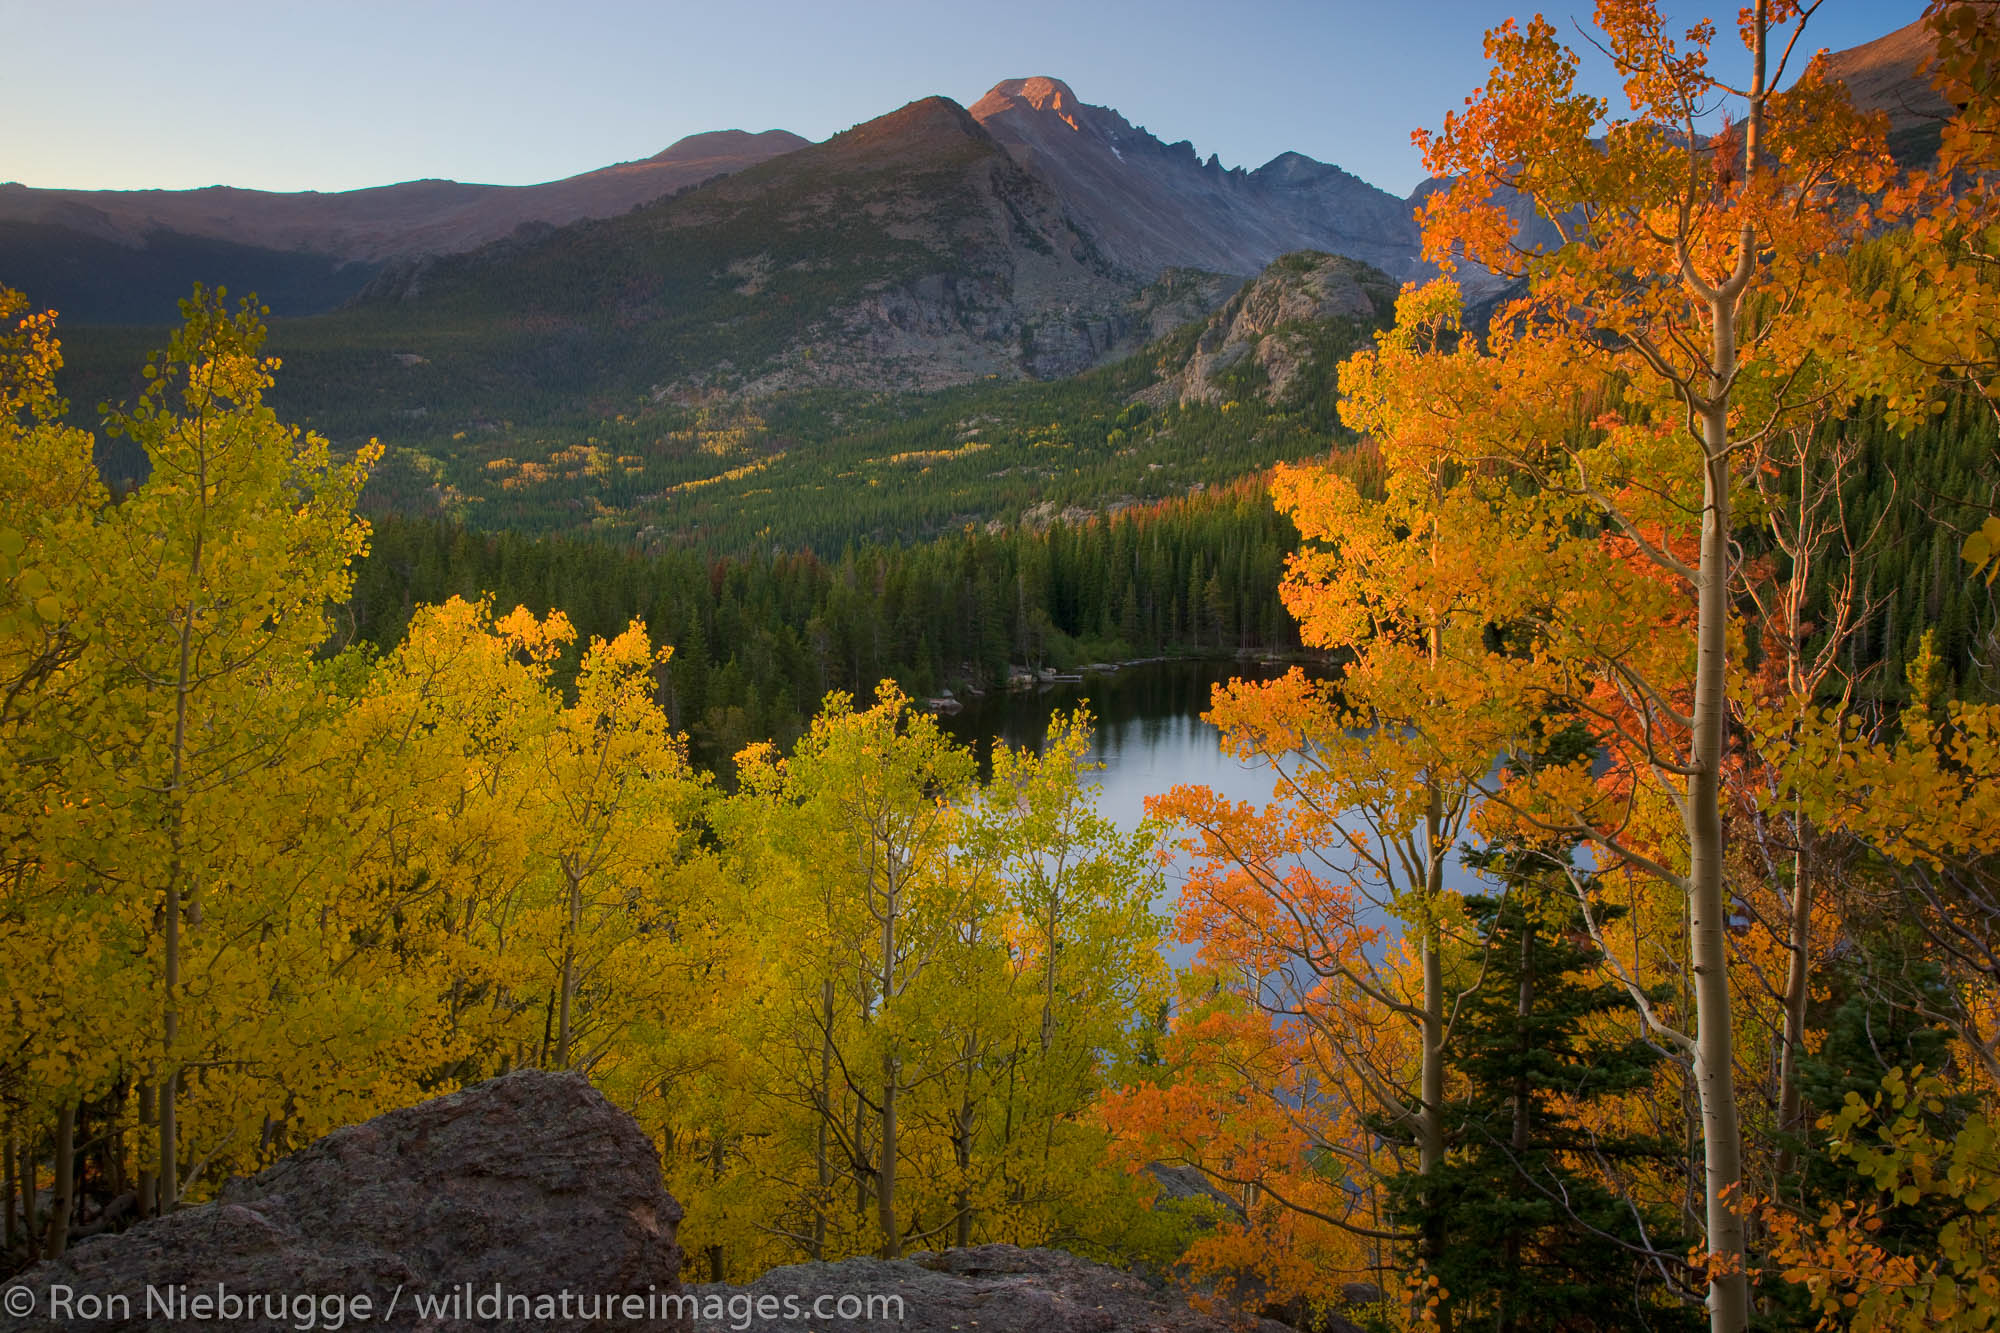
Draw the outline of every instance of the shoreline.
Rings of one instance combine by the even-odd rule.
[[[917,705],[932,713],[950,715],[964,710],[967,699],[981,699],[992,693],[1021,694],[1067,684],[1079,684],[1093,676],[1110,676],[1129,669],[1178,663],[1253,662],[1265,665],[1324,665],[1324,656],[1306,651],[1289,652],[1241,650],[1231,653],[1159,654],[1113,661],[1085,663],[1068,670],[1049,668],[1036,669],[1010,662],[1004,681],[984,688],[965,686],[945,689],[936,695],[916,699]]]

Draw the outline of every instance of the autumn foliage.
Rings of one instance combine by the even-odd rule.
[[[1996,360],[1994,6],[1936,3],[1934,74],[1959,111],[1931,165],[1905,171],[1805,38],[1813,7],[1775,0],[1676,33],[1646,0],[1601,0],[1596,25],[1627,105],[1587,92],[1582,53],[1541,17],[1488,33],[1489,80],[1420,143],[1441,178],[1422,219],[1437,278],[1403,291],[1395,325],[1341,368],[1340,409],[1380,467],[1279,467],[1270,491],[1302,535],[1279,592],[1325,670],[1219,687],[1207,715],[1227,753],[1270,779],[1261,803],[1177,785],[1131,830],[1095,809],[1089,713],[1053,717],[1040,745],[977,762],[889,680],[867,698],[830,694],[797,744],[744,747],[723,780],[693,764],[662,700],[670,651],[640,622],[582,644],[569,618],[460,597],[417,609],[391,650],[350,645],[338,617],[370,533],[354,509],[377,447],[343,453],[271,413],[258,313],[199,292],[135,401],[104,420],[149,459],[144,482],[113,495],[57,393],[55,320],[0,292],[0,1055],[6,1243],[17,1260],[176,1206],[339,1125],[524,1065],[584,1071],[656,1141],[695,1265],[720,1280],[785,1262],[1009,1241],[1151,1263],[1218,1302],[1259,1302],[1398,1328],[1992,1328],[2000,1307],[2000,702],[1946,683],[1926,636],[1902,681],[1864,679],[1853,644],[1882,629],[1882,597],[1859,574],[1875,535],[1848,510],[1862,415],[1900,430],[1992,401]],[[1969,579],[1995,563],[2000,518],[1965,545]],[[1161,852],[1186,866],[1167,921]],[[1524,246],[1523,212],[1555,228],[1555,244]]]

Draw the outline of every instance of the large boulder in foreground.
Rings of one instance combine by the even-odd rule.
[[[201,1297],[342,1298],[346,1328],[421,1328],[426,1330],[685,1329],[674,1308],[643,1299],[676,1293],[682,1254],[675,1240],[681,1209],[662,1187],[658,1158],[638,1126],[577,1075],[522,1071],[338,1131],[256,1176],[228,1183],[215,1201],[79,1244],[60,1260],[40,1264],[0,1290],[0,1329],[231,1329],[335,1326],[330,1306],[269,1317],[266,1308],[200,1306]],[[78,1304],[123,1295],[126,1307]],[[606,1296],[643,1298],[636,1307],[608,1303]],[[490,1304],[496,1296],[517,1298],[511,1308]],[[366,1318],[352,1302],[368,1298]]]
[[[938,1253],[920,1252],[895,1262],[860,1257],[836,1263],[808,1263],[773,1269],[746,1286],[692,1285],[686,1291],[699,1299],[697,1329],[756,1326],[854,1330],[891,1329],[913,1333],[1294,1333],[1289,1327],[1269,1320],[1212,1316],[1193,1309],[1180,1293],[1150,1285],[1139,1277],[1054,1250],[988,1245]]]

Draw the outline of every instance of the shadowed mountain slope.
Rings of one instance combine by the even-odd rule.
[[[19,184],[0,184],[0,276],[74,322],[162,322],[196,280],[257,292],[278,314],[307,314],[330,309],[355,294],[387,259],[469,250],[528,228],[606,217],[805,146],[809,141],[779,129],[755,134],[732,130],[689,136],[657,155],[534,186],[496,186],[431,179],[334,193],[280,193],[218,186],[195,190],[94,191],[33,189]]]
[[[377,430],[438,413],[523,418],[574,408],[609,415],[675,396],[722,390],[760,394],[800,388],[924,389],[988,378],[1055,377],[1093,366],[1221,303],[1235,284],[1182,273],[1147,287],[1096,249],[1043,181],[1022,168],[961,106],[931,97],[807,148],[621,216],[508,239],[469,253],[390,264],[346,310],[279,327],[275,338],[302,406]]]
[[[1889,118],[1891,150],[1901,162],[1914,163],[1929,160],[1937,150],[1943,124],[1955,111],[1919,69],[1934,50],[1934,37],[1921,19],[1873,41],[1828,55],[1828,75],[1846,85],[1850,99],[1859,109],[1884,111]]]

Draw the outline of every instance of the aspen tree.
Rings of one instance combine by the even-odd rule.
[[[355,498],[378,449],[371,445],[350,462],[336,462],[327,441],[282,424],[262,401],[276,363],[259,356],[264,328],[248,305],[230,314],[221,296],[198,293],[182,306],[185,324],[147,368],[147,386],[136,403],[110,417],[106,427],[144,449],[150,474],[128,499],[99,513],[75,515],[59,529],[73,557],[60,592],[88,632],[77,666],[99,687],[92,707],[72,722],[65,781],[92,796],[90,816],[74,822],[66,845],[86,873],[138,896],[128,906],[152,918],[158,1034],[146,1077],[156,1087],[159,1210],[172,1210],[184,1183],[179,1120],[184,1066],[216,1030],[187,1028],[190,970],[220,967],[213,952],[189,957],[188,942],[206,914],[258,898],[267,828],[247,816],[244,798],[300,743],[321,704],[310,682],[311,656],[328,635],[327,608],[343,599],[367,529],[353,514]]]
[[[1527,295],[1495,316],[1488,360],[1456,361],[1469,378],[1397,380],[1381,370],[1355,394],[1375,428],[1464,433],[1451,452],[1469,464],[1506,468],[1547,502],[1534,543],[1559,562],[1583,550],[1560,525],[1594,521],[1673,596],[1645,598],[1685,634],[1686,669],[1616,632],[1605,609],[1584,605],[1583,569],[1530,558],[1520,543],[1491,555],[1529,579],[1552,580],[1538,655],[1548,667],[1552,707],[1601,685],[1595,721],[1621,736],[1619,763],[1679,813],[1679,844],[1652,855],[1620,836],[1616,813],[1550,803],[1542,817],[1684,891],[1689,915],[1696,1030],[1671,1036],[1689,1059],[1701,1102],[1711,1328],[1740,1333],[1751,1318],[1746,1239],[1741,1211],[1742,1139],[1735,1085],[1722,784],[1731,682],[1730,610],[1736,576],[1734,491],[1749,454],[1811,400],[1854,401],[1860,382],[1813,353],[1818,330],[1868,312],[1847,260],[1877,219],[1863,199],[1890,183],[1880,121],[1858,117],[1816,61],[1779,92],[1806,54],[1799,38],[1810,9],[1786,0],[1761,0],[1741,14],[1742,76],[1718,66],[1715,23],[1696,22],[1678,39],[1651,2],[1603,0],[1595,17],[1633,112],[1623,119],[1577,86],[1578,60],[1542,18],[1488,33],[1489,80],[1436,133],[1417,136],[1432,171],[1454,182],[1426,204],[1426,255],[1446,265],[1468,259],[1527,281]],[[1500,190],[1513,190],[1558,230],[1559,244],[1543,255],[1520,251]]]

